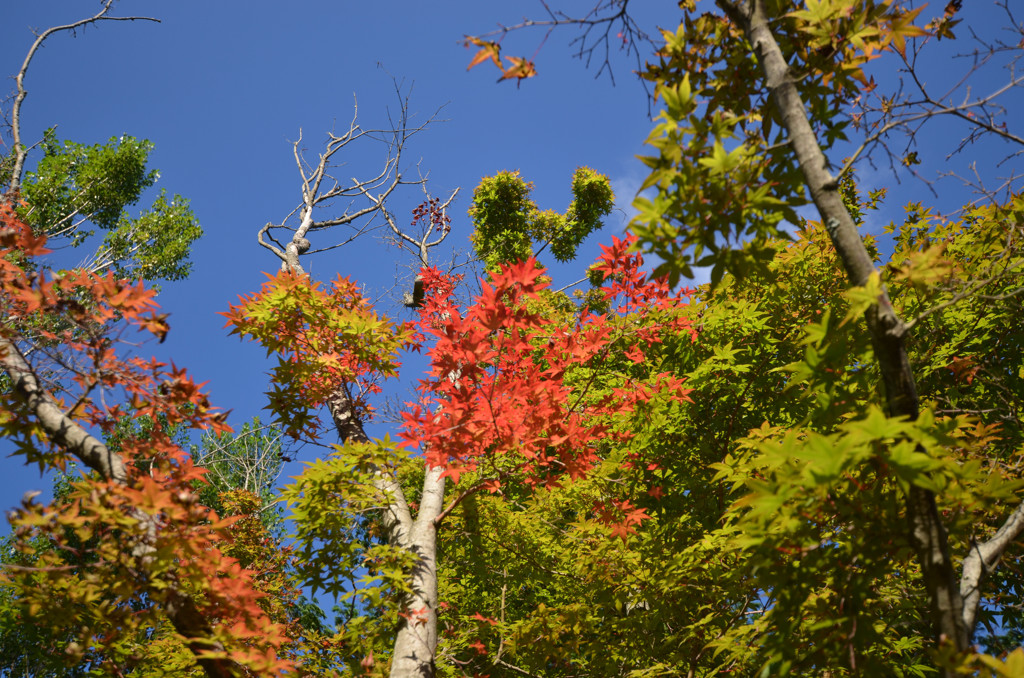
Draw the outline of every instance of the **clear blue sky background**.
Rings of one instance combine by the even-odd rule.
[[[193,252],[194,270],[188,281],[164,285],[160,300],[173,328],[165,344],[142,347],[187,368],[199,380],[208,380],[213,402],[232,411],[235,427],[262,411],[267,365],[261,349],[228,336],[219,313],[242,294],[254,292],[278,262],[256,243],[256,231],[269,220],[279,224],[298,203],[300,185],[290,142],[303,132],[306,147],[314,154],[332,125],[344,130],[353,114],[353,96],[358,97],[360,122],[366,127],[387,126],[387,109],[396,110],[393,76],[411,90],[411,112],[421,121],[443,106],[440,119],[410,145],[404,164],[407,175],[421,162],[436,196],[460,187],[450,241],[465,251],[470,227],[466,213],[472,191],[482,177],[504,169],[519,170],[537,186],[534,196],[542,208],[564,210],[570,200],[569,181],[576,166],[587,165],[611,177],[622,205],[627,207],[644,172],[635,157],[650,127],[645,92],[632,75],[629,60],[614,59],[618,87],[570,57],[571,32],[555,33],[542,49],[544,76],[522,84],[496,83],[498,72],[488,63],[466,72],[472,53],[460,44],[465,33],[480,33],[540,12],[540,3],[434,2],[222,2],[121,0],[116,14],[154,16],[162,22],[107,22],[51,37],[31,64],[23,113],[23,138],[31,144],[55,124],[60,138],[93,144],[124,133],[153,141],[152,166],[160,170],[159,188],[187,197],[206,233]],[[409,318],[386,293],[411,260],[371,235],[336,252],[308,261],[316,278],[331,278],[337,272],[364,283],[371,298],[383,294],[381,310]],[[38,29],[73,21],[99,9],[98,1],[9,2],[0,31],[0,70],[14,76]],[[7,457],[0,480],[0,508],[12,507],[28,489],[47,490],[51,481]],[[348,157],[339,178],[370,175],[379,169],[381,149],[364,147],[367,153]],[[561,271],[558,278],[568,282],[592,260],[603,237],[594,235],[576,270]],[[544,36],[538,32],[517,37],[512,53],[532,54]],[[405,218],[423,195],[410,190],[390,207]],[[621,232],[625,220],[620,212],[608,220],[607,232]]]
[[[411,110],[421,121],[444,105],[440,122],[419,136],[407,151],[406,173],[421,161],[436,196],[462,188],[454,213],[452,242],[465,250],[470,226],[465,214],[472,191],[482,176],[517,169],[536,184],[535,197],[541,208],[564,209],[570,200],[569,179],[576,166],[587,165],[610,176],[622,209],[626,210],[645,172],[636,158],[651,127],[645,91],[630,74],[634,63],[613,53],[617,87],[571,57],[572,29],[552,34],[538,56],[541,75],[521,85],[495,84],[497,71],[487,63],[467,73],[471,52],[461,45],[462,36],[542,14],[539,2],[496,3],[464,0],[348,2],[317,0],[226,2],[121,0],[116,13],[153,15],[162,23],[103,23],[78,32],[53,36],[33,62],[26,84],[23,133],[29,144],[39,139],[44,129],[56,125],[61,138],[92,144],[125,133],[155,142],[152,164],[162,175],[157,187],[187,197],[206,232],[193,251],[194,271],[187,281],[165,285],[160,303],[171,315],[172,330],[165,345],[143,347],[188,368],[198,380],[208,380],[213,402],[232,411],[235,427],[262,411],[267,363],[260,348],[228,337],[218,313],[263,282],[261,271],[276,269],[278,262],[256,243],[256,232],[266,221],[280,222],[298,203],[300,186],[290,143],[302,129],[307,147],[314,154],[331,126],[344,127],[352,117],[353,95],[358,96],[361,123],[368,128],[387,125],[386,110],[397,106],[391,74],[412,89]],[[386,294],[410,261],[371,236],[312,262],[312,273],[321,280],[340,272],[365,284],[371,297],[382,295],[381,310],[408,317]],[[100,8],[96,0],[19,0],[6,3],[0,35],[0,72],[15,74],[38,29],[75,20]],[[14,506],[27,489],[47,489],[50,483],[16,459],[1,459],[0,508]],[[624,228],[624,210],[609,219],[605,233],[592,238],[575,270],[558,270],[555,284],[575,279],[597,251],[597,244]],[[677,22],[675,2],[633,3],[645,29]],[[936,200],[923,185],[904,182],[871,229],[900,214],[900,206],[911,199]],[[354,154],[339,178],[375,173],[380,153]],[[531,56],[544,35],[537,31],[509,38],[509,53]],[[928,174],[947,168],[945,149],[919,148]],[[396,214],[408,216],[422,196],[411,191],[391,205]],[[982,23],[1004,21],[1004,16],[983,0],[967,8],[982,13]],[[885,169],[861,173],[868,187],[893,184]],[[954,61],[943,59],[925,66],[936,79],[948,78]],[[568,10],[586,12],[595,0],[561,2]],[[952,209],[963,194],[943,193],[940,208]],[[878,77],[891,83],[895,73],[878,64]]]

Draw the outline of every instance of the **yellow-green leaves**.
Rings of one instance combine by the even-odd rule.
[[[469,214],[474,224],[474,231],[471,237],[477,255],[491,271],[496,270],[503,264],[524,260],[533,254],[534,243],[550,247],[553,255],[560,262],[574,259],[578,247],[587,236],[601,227],[603,219],[612,209],[614,198],[608,178],[587,167],[580,167],[575,171],[572,181],[573,199],[564,215],[552,210],[541,211],[530,196],[534,185],[522,179],[518,172],[501,172],[491,177],[485,177],[475,191]]]
[[[322,590],[332,594],[353,596],[370,595],[378,605],[386,591],[398,585],[398,595],[406,591],[403,569],[410,554],[396,546],[390,553],[382,520],[375,510],[390,500],[377,487],[375,482],[379,473],[394,472],[409,455],[386,438],[376,443],[350,443],[344,446],[336,446],[327,458],[305,464],[304,470],[282,492],[282,498],[287,504],[296,529],[295,537],[300,558],[297,566],[301,579],[315,590]],[[353,591],[352,583],[359,579],[365,586]]]
[[[785,236],[782,220],[798,221],[791,206],[804,202],[799,175],[784,176],[788,163],[773,145],[783,140],[765,121],[772,118],[765,105],[749,108],[750,97],[758,95],[743,75],[755,69],[749,54],[724,40],[724,25],[703,16],[698,20],[684,22],[676,33],[665,32],[666,44],[661,65],[652,65],[645,77],[656,82],[656,96],[665,104],[646,142],[656,153],[639,159],[651,169],[640,190],[653,189],[654,196],[638,195],[633,204],[638,213],[630,226],[643,247],[663,259],[655,274],[669,274],[671,283],[692,275],[692,266],[712,266],[712,280],[717,283],[727,271],[741,275],[762,268],[769,255],[764,247],[769,238]],[[721,59],[727,76],[707,70],[714,59]],[[774,181],[767,178],[769,167],[777,173]],[[733,249],[746,242],[746,250]]]
[[[677,120],[682,119],[694,111],[696,107],[690,83],[689,75],[687,72],[677,85],[666,85],[658,89],[657,93],[664,102],[667,108],[668,118]]]
[[[870,275],[868,282],[864,286],[852,287],[844,293],[849,305],[843,324],[852,321],[859,320],[867,309],[879,303],[883,290],[880,275],[877,271]]]
[[[286,433],[296,438],[302,435],[315,435],[319,427],[315,412],[339,387],[351,383],[363,393],[379,391],[377,380],[394,375],[399,365],[397,359],[399,350],[411,340],[412,330],[397,326],[376,314],[351,280],[338,277],[328,290],[306,277],[280,271],[265,283],[260,292],[240,299],[240,303],[224,314],[233,333],[253,339],[265,347],[268,355],[278,355],[278,363],[274,369],[269,408]],[[359,415],[369,413],[369,406],[362,397],[355,397],[355,406]]]

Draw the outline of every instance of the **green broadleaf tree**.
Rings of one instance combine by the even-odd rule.
[[[1014,318],[1022,279],[1018,181],[984,192],[984,206],[969,195],[942,216],[918,202],[909,206],[907,224],[893,228],[895,253],[885,262],[860,224],[866,208],[878,203],[882,191],[858,200],[851,178],[854,164],[871,151],[911,170],[921,162],[933,117],[949,116],[961,122],[964,141],[950,157],[980,139],[1008,144],[996,161],[1013,164],[1022,142],[1005,110],[982,117],[973,109],[991,105],[1008,87],[984,98],[970,88],[985,78],[981,62],[963,68],[960,94],[933,93],[922,67],[974,14],[951,1],[929,22],[923,6],[900,2],[718,0],[714,6],[682,1],[643,72],[660,107],[644,162],[651,171],[636,201],[632,229],[674,282],[708,265],[717,303],[728,306],[739,293],[759,310],[785,298],[776,334],[798,338],[799,353],[783,364],[771,359],[741,386],[750,399],[768,367],[778,389],[802,394],[795,404],[741,427],[735,410],[724,420],[716,409],[707,420],[708,429],[729,432],[715,481],[727,481],[729,510],[721,519],[737,527],[726,548],[744,557],[760,611],[748,611],[756,619],[710,644],[717,655],[751,663],[745,672],[898,675],[955,674],[959,667],[980,665],[1002,675],[1019,661],[1015,558],[1024,517],[1019,494],[1019,349]],[[580,26],[621,26],[623,41],[639,36],[624,2],[611,2],[578,21]],[[909,88],[883,91],[872,75],[887,68],[908,73]],[[1009,654],[1005,669],[973,655],[973,640]],[[978,54],[999,54],[1001,39],[975,24]],[[819,220],[794,236],[798,208],[812,204]],[[792,298],[791,279],[812,270],[817,282]],[[995,163],[980,152],[971,168],[988,163],[976,181],[984,187]],[[907,133],[908,151],[889,144],[895,133]],[[728,341],[718,355],[731,360],[739,347]],[[998,609],[1016,626],[1002,628]],[[836,155],[845,140],[852,158]],[[567,13],[558,24],[575,23]]]
[[[157,180],[158,172],[146,167],[153,144],[127,136],[113,138],[104,144],[86,145],[68,141],[60,142],[51,129],[46,134],[42,145],[43,153],[34,171],[29,171],[21,185],[21,194],[26,203],[21,215],[35,231],[53,240],[67,239],[74,248],[88,243],[96,247],[83,266],[95,272],[111,271],[119,278],[155,280],[179,280],[187,277],[191,266],[188,259],[191,244],[203,233],[186,200],[176,195],[169,199],[163,190],[149,209],[134,217],[128,211]],[[97,228],[104,235],[98,246],[93,243]]]

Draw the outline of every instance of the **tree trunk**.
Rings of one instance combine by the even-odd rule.
[[[400,484],[388,474],[381,472],[376,475],[375,486],[386,498],[387,506],[384,519],[390,543],[416,555],[417,562],[411,574],[412,595],[403,604],[403,621],[398,630],[394,645],[390,676],[394,678],[432,678],[435,674],[435,657],[438,637],[437,628],[438,587],[436,549],[436,520],[443,510],[445,483],[441,468],[428,468],[425,474],[418,513],[414,521]],[[327,402],[341,441],[370,442],[361,423],[353,411],[352,400],[346,386],[342,385]]]
[[[414,592],[406,606],[407,615],[398,632],[395,642],[390,676],[394,678],[432,677],[435,673],[435,659],[438,636],[437,627],[438,583],[437,579],[436,518],[442,512],[445,483],[441,468],[428,468],[424,480],[419,512],[406,547],[418,556],[418,562],[412,574],[412,587]]]
[[[739,26],[752,46],[765,73],[766,87],[791,142],[810,194],[844,267],[851,286],[865,286],[876,269],[853,220],[842,201],[836,180],[828,170],[828,163],[817,140],[787,63],[772,33],[762,0],[733,1],[717,0],[732,22]],[[963,604],[945,530],[932,492],[918,487],[911,487],[905,501],[910,540],[915,549],[929,597],[936,641],[949,642],[958,653],[969,649],[969,631],[963,622]],[[865,314],[875,354],[882,374],[890,416],[914,419],[918,416],[919,401],[905,346],[905,326],[893,309],[884,288],[877,301]]]

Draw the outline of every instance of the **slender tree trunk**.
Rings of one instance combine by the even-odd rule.
[[[415,555],[417,559],[410,582],[413,593],[403,604],[403,620],[396,635],[390,675],[394,678],[432,678],[435,674],[435,657],[438,637],[437,628],[437,591],[436,526],[443,509],[445,482],[439,468],[427,468],[422,489],[418,511],[414,519],[400,483],[390,474],[382,470],[376,474],[374,485],[385,500],[384,521],[389,543]],[[318,170],[303,188],[305,205],[300,214],[300,224],[283,251],[269,246],[281,260],[283,269],[298,275],[306,275],[299,258],[311,248],[306,236],[314,224],[313,212],[324,171],[326,158],[322,156]],[[369,442],[347,384],[341,383],[326,403],[341,442]],[[391,227],[401,236],[400,230],[383,207],[383,195],[375,197],[366,192],[364,186],[363,191],[384,214]],[[443,237],[434,243],[418,242],[421,260],[426,264],[426,249],[443,241]]]
[[[717,0],[719,4],[734,23],[740,27],[752,46],[765,73],[766,86],[792,145],[809,191],[844,267],[851,286],[865,286],[876,269],[853,220],[842,201],[836,180],[828,170],[828,164],[809,121],[804,105],[784,57],[772,33],[762,0]],[[969,649],[969,631],[964,625],[962,600],[944,526],[941,520],[933,492],[913,486],[907,493],[905,504],[910,539],[915,549],[929,596],[932,620],[937,640],[950,642],[958,653]],[[905,346],[905,326],[892,307],[885,290],[865,314],[875,354],[884,381],[889,415],[915,419],[918,415],[919,401]]]
[[[437,573],[436,522],[443,509],[445,482],[440,468],[428,468],[425,474],[418,511],[414,521],[401,485],[389,475],[382,472],[377,475],[375,485],[388,502],[384,519],[390,543],[415,554],[417,561],[411,574],[411,586],[413,593],[403,604],[403,620],[395,638],[390,676],[394,678],[432,678],[435,674],[435,659],[438,636],[437,627],[438,584]],[[327,403],[341,441],[370,442],[361,423],[353,411],[352,400],[346,386],[342,385]]]
[[[406,606],[407,615],[396,636],[390,675],[394,678],[433,677],[435,673],[435,657],[438,638],[437,621],[438,590],[436,540],[436,518],[442,512],[445,481],[439,468],[428,468],[425,475],[419,511],[408,542],[407,548],[418,556],[418,562],[412,574],[412,587],[414,592]]]

